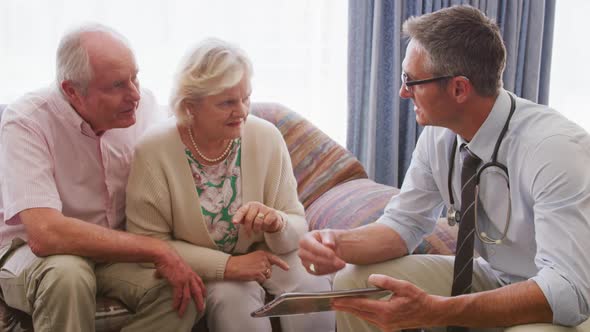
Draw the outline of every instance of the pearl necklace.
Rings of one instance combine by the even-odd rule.
[[[204,155],[198,148],[193,136],[192,132],[192,128],[189,127],[188,130],[189,136],[193,146],[198,155],[204,160],[210,163],[215,163],[219,161],[224,159],[228,154],[230,150],[230,149],[233,145],[233,140],[230,140],[230,141],[227,146],[223,153],[218,157],[216,158],[209,158]]]

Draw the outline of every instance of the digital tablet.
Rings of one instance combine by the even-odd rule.
[[[345,297],[362,297],[375,299],[379,299],[391,295],[392,291],[379,288],[363,288],[356,289],[308,293],[284,293],[265,305],[251,313],[251,317],[265,317],[289,315],[302,314],[314,312],[329,311],[333,310],[331,307],[331,299]]]

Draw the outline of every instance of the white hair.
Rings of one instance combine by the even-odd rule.
[[[253,72],[251,63],[244,51],[236,46],[224,41],[213,38],[209,38],[196,45],[191,51],[187,53],[181,62],[175,80],[170,99],[170,106],[180,123],[187,123],[188,117],[184,102],[188,100],[197,100],[203,97],[219,93],[238,84],[244,77],[250,79]]]
[[[91,66],[87,49],[83,44],[83,36],[88,33],[98,32],[107,34],[120,41],[130,48],[127,39],[115,30],[99,23],[87,23],[71,29],[64,34],[60,41],[56,54],[56,82],[61,92],[61,83],[65,81],[70,81],[84,93],[86,93],[88,85],[94,74]]]

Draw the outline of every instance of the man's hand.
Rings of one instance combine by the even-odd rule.
[[[370,276],[368,281],[375,286],[381,288],[390,290],[394,293],[388,301],[374,300],[362,298],[348,298],[334,299],[331,306],[336,310],[350,313],[377,326],[383,331],[389,331],[413,328],[437,326],[435,319],[438,315],[437,311],[433,310],[436,306],[437,302],[443,299],[442,297],[430,295],[409,282],[395,279],[384,275],[377,275],[375,274]]]
[[[280,230],[284,227],[284,223],[286,222],[276,210],[265,205],[259,202],[248,202],[239,208],[232,219],[233,224],[241,224],[244,229],[246,234],[249,235],[253,233],[261,232],[274,233]]]
[[[313,231],[304,235],[299,244],[300,248],[298,254],[304,266],[309,273],[319,275],[327,274],[335,272],[345,267],[346,263],[337,253],[337,248],[335,232],[331,230],[322,230],[320,231]]]
[[[259,250],[251,253],[239,256],[234,256],[230,257],[227,263],[224,278],[227,280],[250,281],[254,280],[261,284],[272,277],[272,265],[276,265],[286,271],[289,269],[289,265],[277,256],[263,250]]]
[[[173,304],[174,309],[178,311],[179,316],[182,317],[190,300],[192,298],[199,312],[204,312],[204,299],[206,292],[203,281],[173,249],[169,246],[169,251],[161,261],[155,261],[156,277],[162,277],[168,280],[172,287],[174,299]]]

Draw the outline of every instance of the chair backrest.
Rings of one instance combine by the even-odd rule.
[[[367,178],[367,175],[361,163],[348,151],[300,115],[280,104],[274,103],[253,103],[251,113],[272,123],[280,130],[287,144],[293,166],[294,173],[298,183],[298,192],[300,200],[306,208],[321,195],[330,189],[341,183],[360,178]]]

